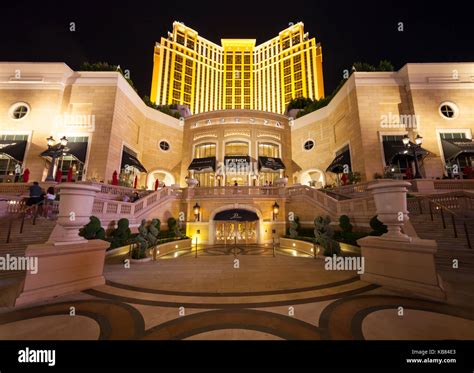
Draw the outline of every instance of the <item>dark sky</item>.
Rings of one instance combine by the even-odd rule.
[[[307,32],[323,45],[323,62],[326,94],[330,93],[342,78],[343,70],[351,67],[353,62],[362,61],[377,64],[380,59],[390,59],[397,69],[409,62],[474,61],[474,26],[471,2],[455,2],[368,0],[345,2],[335,0],[325,1],[287,0],[281,5],[281,0],[265,1],[230,0],[215,2],[198,0],[191,2],[176,0],[145,2],[135,1],[126,3],[109,1],[83,2],[72,1],[54,2],[39,1],[31,2],[16,0],[0,4],[0,61],[65,61],[72,69],[78,69],[82,62],[106,61],[130,70],[131,76],[141,95],[149,94],[152,69],[153,45],[171,29],[173,20],[178,20],[195,29],[204,38],[220,44],[220,38],[256,38],[258,44],[275,36],[291,22],[303,21]],[[76,22],[76,32],[69,32],[69,22]],[[397,31],[398,22],[404,22],[404,32]]]

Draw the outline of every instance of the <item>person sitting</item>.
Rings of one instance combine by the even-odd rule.
[[[27,206],[31,206],[37,204],[39,204],[43,199],[42,194],[43,196],[43,191],[38,182],[36,180],[31,187],[30,185],[29,192],[29,197],[27,201]]]
[[[135,202],[140,199],[140,197],[138,193],[139,192],[135,192],[132,197],[131,200],[131,202]]]
[[[123,197],[123,202],[130,202],[130,198],[126,193]]]
[[[53,202],[56,198],[54,187],[53,188],[52,186],[47,189],[45,200],[45,214],[48,219],[50,219],[52,214],[53,208]]]

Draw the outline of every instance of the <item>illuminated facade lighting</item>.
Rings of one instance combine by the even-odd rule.
[[[315,99],[324,97],[322,66],[322,49],[314,38],[309,38],[308,33],[304,33],[304,25],[300,22],[280,32],[278,36],[260,45],[256,45],[256,39],[222,39],[220,46],[199,36],[197,32],[179,22],[173,22],[173,31],[154,46],[154,65],[150,98],[158,105],[166,105],[177,104],[188,105],[193,114],[217,110],[234,109],[253,109],[283,114],[290,100],[300,97]]]

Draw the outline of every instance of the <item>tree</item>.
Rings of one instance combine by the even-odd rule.
[[[372,236],[380,236],[388,232],[387,226],[384,224],[379,220],[378,221],[377,215],[373,217],[372,217],[369,223],[371,228],[374,230],[369,234]]]
[[[291,221],[290,222],[290,226],[289,233],[290,237],[294,239],[298,237],[300,225],[299,222],[299,217],[295,216],[293,220]]]
[[[350,222],[350,218],[346,215],[341,215],[339,218],[339,225],[341,229],[342,232],[352,232],[353,228],[352,224]]]
[[[79,236],[83,237],[88,240],[98,239],[105,240],[105,232],[104,228],[101,227],[101,223],[100,219],[95,216],[90,216],[90,220],[89,223],[79,230]]]
[[[131,231],[129,227],[129,220],[125,218],[121,218],[117,223],[117,228],[110,233],[111,241],[111,249],[120,247],[124,246],[128,244],[131,238]]]

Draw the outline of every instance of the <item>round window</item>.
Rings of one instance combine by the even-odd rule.
[[[452,119],[457,117],[458,113],[458,109],[457,107],[454,103],[450,102],[444,102],[440,105],[439,110],[441,116],[447,119]]]
[[[159,142],[159,146],[162,151],[168,151],[170,149],[170,145],[167,141],[163,140]]]
[[[305,141],[303,145],[304,150],[308,151],[314,148],[315,144],[314,140],[310,139],[306,141]]]
[[[29,105],[23,102],[18,102],[11,106],[9,112],[11,118],[15,120],[19,120],[25,118],[28,114],[30,110],[30,109]]]

